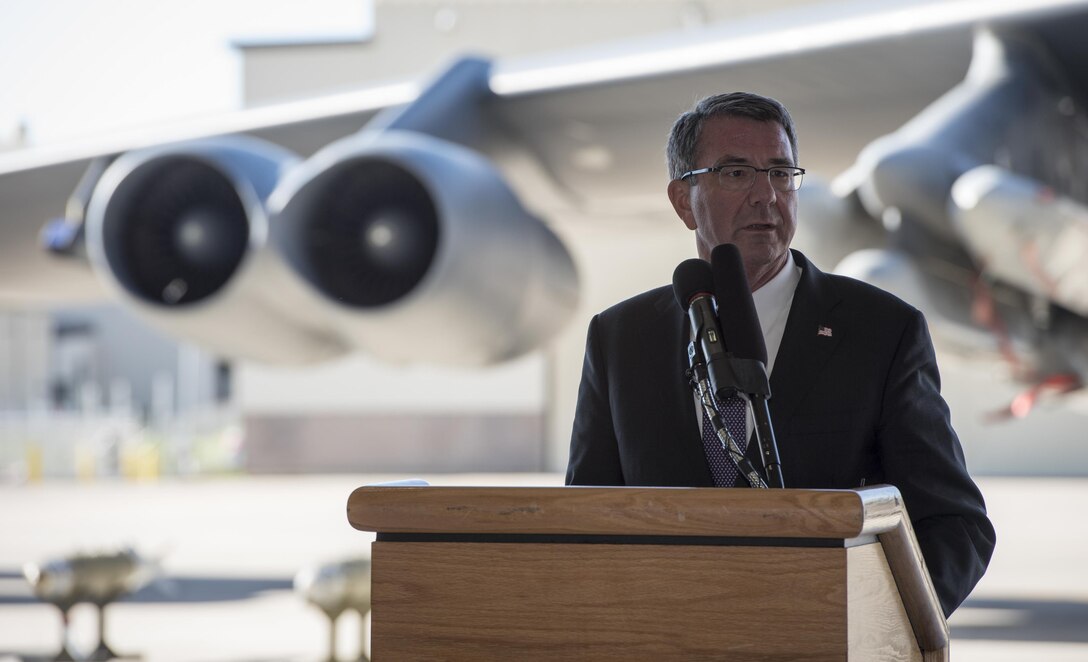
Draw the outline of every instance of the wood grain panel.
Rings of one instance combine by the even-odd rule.
[[[377,542],[373,545],[373,649],[375,660],[631,660],[642,659],[845,660],[847,655],[846,550],[841,548],[716,547],[657,545],[600,545]]]
[[[865,545],[847,549],[848,565],[847,580],[849,600],[848,625],[850,648],[849,660],[859,662],[922,662],[921,652],[882,549],[879,545]]]

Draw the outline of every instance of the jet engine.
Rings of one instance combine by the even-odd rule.
[[[406,131],[388,130],[355,135],[326,147],[288,175],[270,199],[270,242],[299,274],[324,297],[335,330],[376,357],[397,362],[422,361],[461,365],[480,365],[512,358],[535,348],[555,334],[570,317],[577,303],[577,275],[572,259],[560,240],[538,219],[529,214],[488,161],[473,151],[430,136]]]
[[[560,240],[539,220],[527,212],[486,158],[466,148],[420,133],[388,130],[361,133],[332,144],[304,162],[282,148],[253,138],[235,137],[179,144],[124,154],[105,170],[87,206],[86,236],[88,253],[95,270],[160,327],[228,356],[278,363],[305,363],[330,358],[357,348],[390,361],[482,365],[512,358],[538,347],[562,327],[577,303],[577,277],[572,259]]]
[[[96,272],[138,308],[139,313],[167,331],[226,355],[272,362],[303,362],[329,358],[350,349],[342,340],[331,335],[309,311],[313,297],[267,245],[268,221],[264,205],[285,170],[299,161],[296,156],[272,144],[250,138],[232,137],[130,152],[121,156],[104,172],[88,202],[86,221],[87,252]]]

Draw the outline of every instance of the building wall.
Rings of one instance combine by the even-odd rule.
[[[0,312],[0,410],[22,410],[43,406],[49,397],[49,360],[52,343],[52,324],[49,315],[43,312]]]
[[[246,414],[243,420],[245,432],[244,470],[253,473],[361,473],[528,472],[539,471],[544,460],[540,455],[544,421],[540,413],[453,413],[415,412],[409,415],[394,412],[385,414],[376,413],[303,415],[295,414]]]

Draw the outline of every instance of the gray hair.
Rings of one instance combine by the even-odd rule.
[[[681,114],[672,127],[666,148],[667,166],[671,179],[678,179],[682,174],[695,168],[694,158],[704,120],[719,116],[734,116],[769,122],[776,122],[782,126],[789,140],[795,165],[798,158],[796,133],[792,119],[786,108],[775,99],[745,92],[732,92],[702,98],[691,110]]]

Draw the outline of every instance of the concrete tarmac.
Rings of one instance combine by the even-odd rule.
[[[160,580],[107,609],[106,638],[113,650],[151,662],[211,662],[312,661],[328,659],[326,618],[292,591],[292,578],[305,565],[367,554],[372,536],[349,527],[344,510],[348,494],[358,486],[405,476],[328,476],[165,479],[152,483],[109,481],[0,484],[0,662],[50,660],[60,647],[60,611],[35,599],[22,575],[23,563],[67,555],[76,549],[99,549],[126,544],[161,560]],[[958,662],[1001,662],[1007,660],[1088,660],[1088,478],[1001,478],[978,478],[998,533],[998,547],[989,571],[966,604],[952,616],[952,659]],[[554,474],[418,475],[435,485],[560,485],[562,477]],[[97,616],[88,604],[73,609],[70,647],[77,658],[88,654],[96,641]],[[348,613],[341,620],[336,647],[339,659],[354,659],[359,652],[360,626],[358,616]]]

